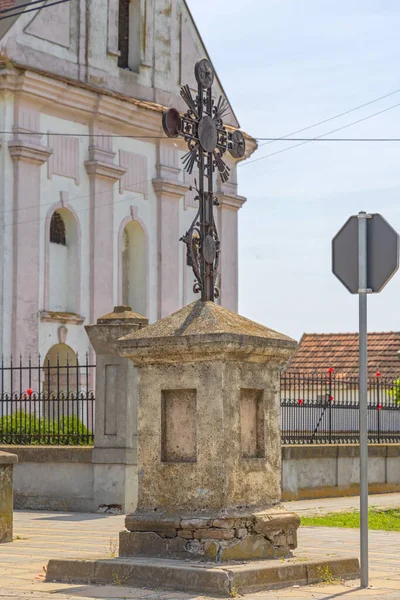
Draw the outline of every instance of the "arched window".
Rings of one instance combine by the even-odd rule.
[[[76,313],[79,287],[79,270],[77,267],[79,259],[77,224],[73,215],[67,208],[61,208],[53,213],[50,223],[49,264],[49,277],[48,281],[49,299],[49,310],[55,312],[61,312]]]
[[[51,218],[50,227],[50,242],[61,245],[66,246],[66,235],[65,224],[63,219],[61,215],[58,211],[55,211]]]
[[[136,221],[130,221],[125,227],[123,232],[122,247],[122,303],[126,305],[131,306],[133,311],[145,316],[147,311],[147,276],[146,243],[145,234],[140,224]]]
[[[51,347],[48,352],[43,363],[43,391],[54,393],[61,392],[66,394],[69,391],[75,391],[80,388],[80,375],[78,359],[77,355],[73,349],[68,345],[64,343],[58,343]]]

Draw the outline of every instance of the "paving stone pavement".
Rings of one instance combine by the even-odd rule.
[[[185,593],[156,591],[136,588],[45,583],[43,568],[50,558],[109,558],[118,553],[118,532],[123,529],[124,516],[53,512],[15,511],[14,542],[0,545],[0,600],[50,600],[48,594],[54,594],[55,600],[119,600],[126,599],[149,600],[201,600],[202,597]],[[372,600],[400,600],[400,532],[370,531],[370,567],[372,589],[362,590],[358,588],[359,582],[352,581],[331,585],[322,584],[314,586],[298,587],[247,595],[245,600],[350,600],[361,598]],[[332,528],[318,528],[304,527],[299,530],[299,549],[294,553],[298,560],[304,560],[305,556],[314,557],[342,555],[358,556],[358,531]],[[334,505],[338,509],[350,509],[357,506],[357,499],[335,499],[304,501],[286,503],[287,507],[302,514],[314,512],[331,512]],[[372,496],[369,504],[387,507],[400,507],[400,494],[389,494],[382,497]]]

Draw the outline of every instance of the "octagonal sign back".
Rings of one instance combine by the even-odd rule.
[[[379,293],[399,268],[399,235],[380,214],[372,214],[367,217],[367,289],[374,293]],[[359,292],[358,254],[358,216],[351,216],[332,240],[332,271],[347,289],[354,294]]]

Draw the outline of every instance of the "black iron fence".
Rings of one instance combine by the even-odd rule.
[[[301,373],[281,374],[281,427],[283,444],[336,444],[359,443],[359,386],[358,377],[342,377],[329,369],[325,375],[305,375]],[[400,443],[400,405],[396,401],[400,394],[399,383],[391,378],[384,378],[379,373],[368,379],[368,434],[370,443]]]
[[[5,361],[0,361],[0,444],[75,445],[90,445],[94,442],[95,380],[95,364],[91,364],[87,353],[82,359],[77,355],[42,361],[40,357]],[[325,374],[312,375],[299,373],[282,374],[280,387],[281,399],[281,432],[283,444],[336,444],[359,443],[358,377],[343,377],[329,369]],[[400,443],[400,381],[382,377],[378,374],[368,380],[368,426],[370,443]]]
[[[36,359],[29,357],[25,362],[22,357],[17,360],[2,360],[0,364],[0,444],[77,445],[92,444],[93,440],[95,393],[94,395],[95,365],[89,363],[89,357],[87,353],[82,361],[78,355],[60,357],[51,363],[49,359],[42,362],[39,355]]]

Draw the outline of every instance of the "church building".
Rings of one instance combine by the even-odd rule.
[[[194,191],[189,189],[197,174],[187,175],[180,160],[188,149],[183,139],[167,139],[162,128],[162,112],[170,105],[184,111],[186,107],[180,96],[181,85],[188,84],[195,94],[197,88],[193,71],[196,60],[209,58],[185,0],[70,0],[51,6],[52,0],[26,8],[27,0],[0,0],[0,10],[22,6],[18,14],[6,19],[0,14],[0,315],[0,351],[6,356],[52,356],[60,346],[84,354],[90,345],[83,325],[95,323],[98,317],[112,311],[115,305],[128,305],[152,322],[169,314],[200,297],[193,292],[194,277],[186,259],[186,245],[179,241],[191,224],[198,209]],[[219,303],[236,312],[238,299],[238,212],[246,199],[237,192],[237,161],[229,155],[225,158],[231,170],[230,179],[224,183],[216,176],[215,187],[219,205],[216,209],[216,222],[221,242]],[[240,127],[232,108],[223,121],[228,129]],[[245,159],[256,149],[256,141],[247,134]],[[217,75],[214,84],[215,95],[226,96]]]

